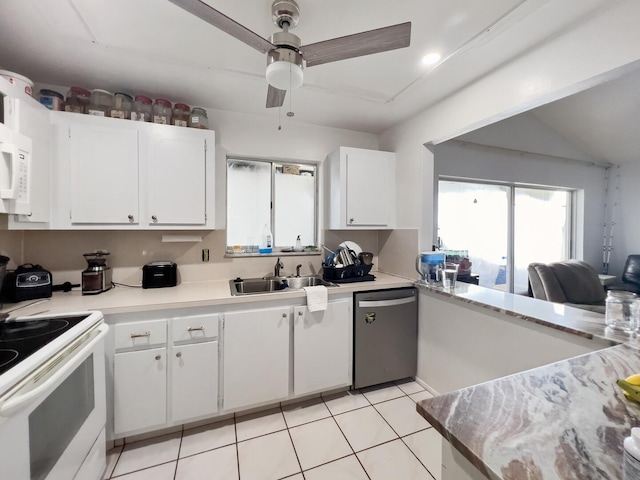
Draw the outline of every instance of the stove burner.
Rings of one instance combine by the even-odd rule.
[[[17,351],[12,349],[8,350],[4,349],[0,350],[0,367],[2,367],[8,364],[18,357],[18,353]]]
[[[49,334],[65,328],[70,324],[67,320],[49,319],[45,320],[36,320],[11,322],[0,324],[0,339],[7,341],[12,340],[21,340]]]

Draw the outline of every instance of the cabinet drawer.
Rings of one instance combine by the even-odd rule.
[[[198,341],[204,339],[218,338],[219,318],[219,314],[204,314],[185,317],[181,317],[175,318],[171,321],[172,339],[174,343],[178,343],[194,341]]]
[[[145,347],[153,345],[164,345],[167,341],[167,333],[166,320],[161,320],[145,321],[132,323],[120,324],[115,325],[114,332],[115,350],[137,347]]]

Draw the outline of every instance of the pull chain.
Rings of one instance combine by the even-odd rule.
[[[292,84],[292,67],[290,63],[289,65],[290,80],[289,97],[289,101],[290,107],[289,105],[289,110],[286,115],[289,117],[293,117],[294,116],[294,112],[292,110],[292,91],[293,93]]]

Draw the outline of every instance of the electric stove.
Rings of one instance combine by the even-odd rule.
[[[103,317],[100,312],[73,312],[66,314],[44,315],[16,318],[8,321],[0,322],[0,395],[57,354],[66,346],[81,336],[94,325],[103,322]]]
[[[47,318],[15,320],[0,323],[0,375],[17,365],[50,342],[86,319],[89,315],[79,315],[77,316],[67,316],[48,319]]]
[[[100,311],[85,311],[22,317],[0,323],[0,479],[77,480],[99,480],[105,467],[106,383],[104,342],[109,329]]]

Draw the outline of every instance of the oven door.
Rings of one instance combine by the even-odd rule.
[[[99,437],[103,439],[106,416],[104,340],[108,326],[99,324],[72,343],[0,398],[0,478],[32,480],[72,480],[81,469],[83,478],[86,472],[94,472],[96,480],[101,475],[105,464],[105,444],[93,446]],[[94,464],[86,465],[85,459]]]

